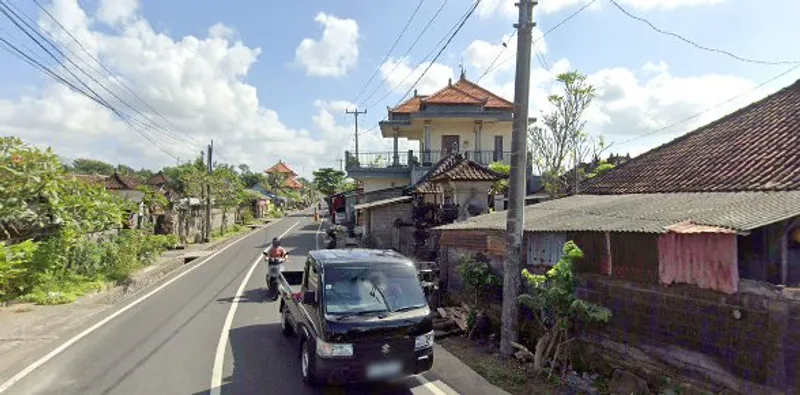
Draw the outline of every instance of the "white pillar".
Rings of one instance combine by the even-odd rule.
[[[398,146],[399,128],[396,127],[392,130],[394,131],[393,140],[393,165],[398,167],[400,163],[400,159],[398,150]]]
[[[431,148],[431,125],[430,121],[425,121],[424,125],[423,142],[423,163],[430,163],[431,159],[430,154]]]

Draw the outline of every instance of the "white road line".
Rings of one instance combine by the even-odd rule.
[[[68,340],[44,356],[34,362],[5,382],[0,385],[0,394],[6,391],[16,383],[24,378],[29,374],[80,340],[117,317],[139,304],[194,270],[237,243],[257,233],[256,231],[233,242],[205,258],[193,266],[180,273],[174,277],[151,291],[137,299]],[[269,225],[277,224],[281,220]]]
[[[449,395],[441,389],[435,384],[427,380],[424,376],[420,375],[419,375],[415,377],[417,380],[422,386],[436,395]]]
[[[210,395],[219,395],[221,392],[223,369],[225,351],[228,343],[228,337],[239,302],[239,298],[243,295],[244,289],[258,264],[262,259],[260,252],[259,255],[250,267],[232,300],[230,308],[224,323],[216,351],[212,372]],[[300,220],[287,229],[284,233],[279,236],[280,240],[303,220]]]

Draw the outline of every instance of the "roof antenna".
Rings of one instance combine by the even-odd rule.
[[[466,75],[465,70],[463,63],[463,59],[462,57],[460,64],[459,62],[460,74],[460,80],[464,80],[466,79]]]

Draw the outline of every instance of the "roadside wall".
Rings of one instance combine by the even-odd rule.
[[[406,250],[414,247],[409,243],[413,243],[411,235],[411,228],[397,228],[394,222],[398,219],[405,222],[411,221],[412,206],[411,202],[402,202],[368,209],[370,225],[369,228],[369,244],[372,248]],[[401,232],[409,233],[403,237],[399,237]]]
[[[759,281],[739,280],[737,293],[727,294],[684,284],[663,285],[659,283],[659,260],[656,237],[643,234],[611,235],[608,246],[602,233],[569,233],[567,239],[575,241],[586,256],[576,267],[580,281],[578,292],[580,298],[605,306],[613,311],[611,322],[604,326],[582,328],[588,345],[582,351],[595,350],[594,355],[605,360],[612,366],[620,366],[656,382],[665,375],[734,390],[741,393],[774,393],[775,389],[789,393],[800,393],[800,289],[782,289]],[[463,289],[456,269],[463,255],[483,252],[494,269],[502,276],[505,243],[501,233],[474,230],[440,232],[439,258],[445,283],[443,287],[448,297],[458,298]],[[522,265],[536,272],[544,272],[549,267]],[[609,264],[607,250],[613,258]]]

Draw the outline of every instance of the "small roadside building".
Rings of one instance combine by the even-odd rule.
[[[545,271],[559,260],[563,243],[572,239],[586,254],[576,267],[580,280],[579,297],[606,306],[614,312],[610,324],[598,331],[590,331],[583,340],[603,358],[645,377],[656,377],[663,372],[680,372],[687,380],[740,393],[800,393],[800,81],[767,97],[629,161],[581,186],[582,194],[525,207],[523,265],[531,270]],[[497,212],[438,227],[441,260],[451,293],[460,287],[455,267],[463,254],[479,252],[486,254],[497,271],[503,271],[505,212]]]

